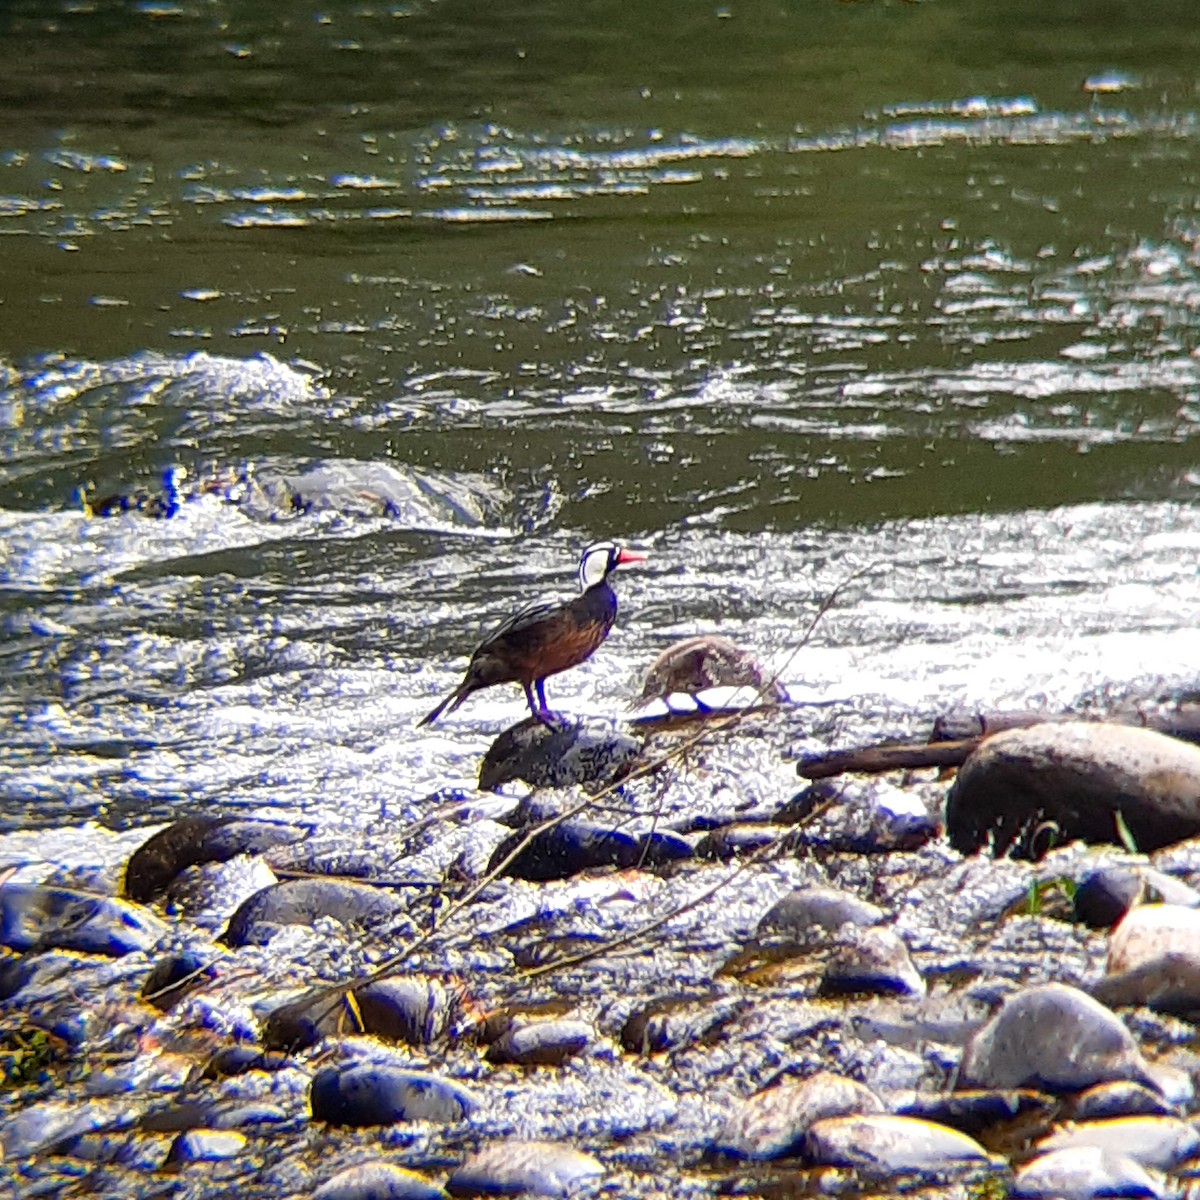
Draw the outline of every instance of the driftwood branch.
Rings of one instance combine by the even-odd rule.
[[[846,773],[871,774],[900,769],[958,767],[988,737],[1001,731],[1051,722],[1101,719],[1069,714],[1056,714],[1023,711],[942,717],[934,723],[933,740],[924,743],[876,744],[805,756],[797,763],[797,775],[810,780],[824,779]],[[1163,712],[1139,713],[1102,718],[1113,723],[1141,726],[1195,744],[1200,744],[1200,706],[1191,705]]]

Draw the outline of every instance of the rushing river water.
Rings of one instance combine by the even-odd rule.
[[[135,825],[213,804],[367,820],[474,777],[479,751],[523,710],[516,687],[481,694],[433,730],[414,723],[456,681],[477,635],[521,599],[571,586],[580,545],[610,535],[650,551],[647,565],[620,573],[624,608],[613,637],[586,666],[550,682],[550,697],[571,712],[622,711],[652,655],[677,636],[720,630],[777,666],[801,706],[781,744],[889,730],[953,704],[1094,704],[1191,684],[1200,660],[1196,436],[1200,426],[1200,25],[1192,0],[1151,0],[1128,12],[1061,0],[718,4],[689,7],[437,2],[261,5],[234,0],[13,0],[0,14],[7,66],[0,84],[0,715],[0,827],[83,819]],[[172,516],[85,514],[102,496],[155,492],[168,468],[323,482],[312,511],[236,505],[188,491]],[[805,644],[800,641],[823,599],[858,572]]]

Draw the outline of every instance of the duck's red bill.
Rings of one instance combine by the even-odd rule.
[[[618,565],[646,561],[648,556],[645,554],[634,552],[622,548],[619,553],[616,561]]]

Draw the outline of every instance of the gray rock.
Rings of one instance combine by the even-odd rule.
[[[1122,864],[1105,864],[1090,872],[1078,885],[1073,902],[1076,918],[1094,928],[1110,928],[1118,923],[1134,903],[1156,901],[1195,907],[1200,905],[1200,894],[1174,877],[1146,866],[1129,866]]]
[[[535,882],[563,879],[596,867],[633,867],[641,861],[643,846],[642,840],[623,829],[570,818],[530,836],[520,830],[501,843],[493,854],[489,869],[493,869],[503,863],[517,850],[516,857],[504,867],[503,874]]]
[[[253,895],[238,908],[220,940],[233,947],[268,942],[278,926],[288,924],[310,925],[320,917],[330,917],[344,924],[369,927],[384,923],[406,912],[407,902],[386,889],[339,879],[316,878],[291,880],[272,885]]]
[[[193,1129],[179,1134],[173,1142],[167,1157],[168,1163],[182,1163],[216,1161],[237,1157],[246,1149],[247,1138],[241,1133],[231,1130]]]
[[[894,930],[880,926],[859,930],[843,930],[825,969],[821,989],[824,994],[851,995],[863,993],[916,996],[925,994],[925,983],[912,961],[905,943]]]
[[[455,1002],[452,993],[438,980],[422,976],[413,975],[380,980],[353,990],[364,1032],[388,1040],[402,1042],[412,1045],[428,1045],[443,1035],[455,1011]]]
[[[533,1021],[510,1028],[489,1047],[486,1057],[488,1062],[556,1066],[586,1051],[596,1038],[596,1031],[589,1023],[566,1019]]]
[[[10,1116],[0,1124],[0,1148],[5,1162],[33,1155],[53,1152],[55,1148],[82,1135],[99,1131],[129,1128],[136,1120],[137,1108],[124,1101],[110,1100],[93,1100],[82,1102],[47,1101],[33,1104]]]
[[[866,926],[878,924],[885,917],[882,909],[849,893],[830,887],[806,886],[795,889],[782,898],[760,919],[757,934],[779,933],[804,942],[811,938],[826,939],[829,933],[845,925]]]
[[[510,1140],[485,1147],[468,1157],[451,1175],[446,1188],[454,1196],[499,1195],[521,1195],[543,1197],[568,1197],[581,1187],[603,1178],[604,1168],[596,1158],[572,1147],[552,1142]]]
[[[627,771],[641,753],[642,742],[617,730],[609,723],[561,720],[549,725],[530,717],[501,733],[490,746],[481,764],[478,783],[481,790],[491,791],[517,778],[536,787],[567,787],[577,785],[595,789],[608,785]]]
[[[884,1106],[875,1094],[858,1082],[827,1072],[820,1072],[802,1081],[781,1083],[747,1098],[730,1117],[712,1144],[713,1152],[733,1158],[759,1161],[775,1159],[799,1153],[810,1126],[816,1121],[833,1116],[881,1112]]]
[[[185,868],[201,864],[225,862],[239,855],[260,853],[273,847],[302,839],[309,832],[302,827],[275,822],[211,817],[188,817],[179,820],[154,834],[131,855],[125,871],[124,894],[131,899],[144,903],[159,897]]]
[[[364,1064],[327,1067],[318,1072],[311,1085],[310,1102],[313,1119],[336,1125],[362,1126],[391,1124],[398,1121],[425,1120],[447,1123],[463,1120],[478,1104],[473,1093],[450,1080],[432,1074],[375,1063]]]
[[[1122,844],[1122,826],[1139,851],[1147,852],[1200,834],[1200,748],[1145,728],[1082,722],[1063,722],[1001,732],[985,740],[961,767],[946,803],[946,831],[953,847],[966,855],[988,846],[993,853],[1036,858],[1055,845],[1079,839],[1092,843]]]
[[[938,1172],[969,1165],[979,1165],[989,1161],[987,1151],[972,1138],[955,1130],[914,1118],[889,1115],[866,1114],[834,1117],[815,1122],[805,1138],[806,1157],[816,1165],[853,1168],[872,1177],[890,1176],[903,1172]]]
[[[311,1200],[445,1200],[446,1192],[420,1175],[393,1164],[381,1161],[368,1161],[344,1168],[314,1190]]]
[[[1128,970],[1107,975],[1090,987],[1090,994],[1101,1003],[1112,1008],[1147,1006],[1161,1012],[1186,1014],[1200,1011],[1200,956],[1187,953],[1168,952]]]
[[[1171,1171],[1200,1152],[1200,1131],[1186,1121],[1170,1116],[1133,1116],[1103,1120],[1081,1122],[1056,1130],[1036,1143],[1036,1148],[1042,1152],[1088,1147],[1092,1147],[1131,1158],[1142,1166]]]
[[[1166,1200],[1174,1191],[1159,1183],[1142,1167],[1130,1158],[1095,1147],[1078,1147],[1039,1155],[1017,1172],[1010,1194],[1013,1200],[1098,1200],[1103,1197],[1149,1198],[1153,1200]]]
[[[972,1036],[965,1047],[960,1066],[958,1084],[960,1088],[1012,1088],[1029,1087],[1056,1093],[1078,1091],[1107,1081],[1128,1080],[1156,1086],[1128,1029],[1103,1005],[1077,989],[1061,984],[1049,984],[1025,989],[1007,1001],[997,1014]]]
[[[1075,1097],[1071,1110],[1072,1119],[1078,1121],[1098,1120],[1119,1117],[1152,1115],[1163,1116],[1174,1115],[1174,1107],[1157,1093],[1142,1085],[1126,1081],[1117,1081],[1088,1089]]]
[[[0,943],[16,951],[44,950],[54,948],[84,953],[118,956],[149,949],[167,932],[167,926],[147,908],[120,899],[62,888],[28,884],[9,884],[0,888]]]
[[[1008,1090],[985,1090],[948,1093],[916,1094],[897,1108],[897,1115],[910,1116],[950,1127],[973,1136],[979,1135],[998,1126],[1010,1125],[1019,1118],[1023,1120],[1022,1127],[1031,1127],[1038,1123],[1047,1126],[1060,1109],[1060,1102],[1053,1097],[1029,1090],[1012,1089]]]

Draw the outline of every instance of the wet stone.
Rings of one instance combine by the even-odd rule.
[[[925,994],[925,982],[913,963],[903,939],[890,928],[873,927],[861,930],[842,930],[823,975],[821,990],[826,995],[850,995],[868,993],[887,995],[919,996]]]
[[[642,841],[627,831],[580,820],[570,819],[535,833],[502,873],[518,878],[538,882],[561,879],[598,867],[630,867],[638,865],[642,855]],[[492,856],[490,870],[502,863],[529,835],[519,831],[501,843]]]
[[[1075,1097],[1071,1109],[1071,1117],[1076,1121],[1099,1120],[1117,1117],[1148,1115],[1165,1116],[1175,1115],[1173,1106],[1157,1093],[1142,1085],[1125,1081],[1119,1081],[1090,1088]]]
[[[239,855],[260,853],[272,847],[296,841],[306,836],[308,831],[301,827],[275,822],[206,817],[188,817],[179,820],[154,834],[131,855],[125,871],[124,894],[131,899],[144,903],[151,901],[165,892],[170,884],[185,868],[211,862],[224,862]]]
[[[1019,1119],[1025,1124],[1043,1123],[1052,1118],[1059,1108],[1059,1102],[1053,1097],[1034,1091],[1013,1089],[1002,1091],[968,1091],[914,1096],[899,1108],[898,1115],[910,1116],[950,1127],[973,1136],[997,1126],[1006,1125]]]
[[[1089,873],[1078,885],[1073,901],[1076,918],[1093,928],[1110,928],[1118,923],[1135,902],[1160,902],[1190,906],[1200,905],[1200,893],[1174,877],[1148,867],[1133,867],[1120,864],[1106,864]]]
[[[1110,934],[1106,969],[1111,974],[1127,971],[1157,960],[1167,954],[1192,956],[1200,963],[1200,909],[1171,904],[1144,904],[1131,909]]]
[[[560,1066],[569,1059],[585,1052],[597,1037],[593,1027],[584,1021],[564,1020],[533,1021],[510,1028],[489,1047],[486,1057],[489,1062],[523,1065]]]
[[[958,1079],[959,1088],[1032,1088],[1056,1093],[1078,1091],[1107,1081],[1128,1080],[1155,1086],[1131,1033],[1111,1011],[1080,990],[1059,983],[1028,988],[1005,1002],[999,1012],[973,1035],[964,1049]]]
[[[541,1197],[569,1197],[586,1185],[597,1181],[604,1176],[604,1168],[596,1158],[572,1147],[554,1142],[512,1140],[488,1146],[470,1155],[451,1175],[446,1188],[453,1196],[499,1195],[521,1195]]]
[[[1107,975],[1091,986],[1090,994],[1101,1003],[1111,1008],[1145,1006],[1164,1013],[1192,1014],[1200,1010],[1200,958],[1191,954],[1178,954],[1168,952],[1129,970]]]
[[[141,991],[142,998],[162,1011],[168,1011],[194,989],[212,980],[215,976],[212,966],[219,952],[214,948],[208,953],[191,950],[169,955],[157,961],[146,980]]]
[[[1051,1133],[1036,1144],[1038,1151],[1045,1152],[1084,1147],[1092,1147],[1127,1156],[1143,1166],[1163,1170],[1172,1170],[1195,1156],[1200,1149],[1200,1131],[1186,1121],[1170,1116],[1134,1116],[1076,1123]]]
[[[620,1043],[627,1052],[638,1054],[655,1054],[695,1044],[705,1044],[719,1036],[721,1030],[745,1005],[739,998],[675,996],[660,998],[630,1014],[621,1030]]]
[[[722,861],[727,861],[765,850],[780,842],[783,835],[778,827],[766,824],[750,823],[735,823],[712,831],[700,840],[696,848],[697,857]]]
[[[0,944],[19,951],[44,950],[54,948],[116,957],[149,949],[166,933],[167,926],[149,910],[124,900],[61,888],[27,884],[9,884],[0,888]]]
[[[962,765],[946,802],[946,830],[953,847],[966,855],[987,847],[993,853],[1038,858],[1054,845],[1080,840],[1095,844],[1122,844],[1122,825],[1139,851],[1145,853],[1200,834],[1200,748],[1145,728],[1084,722],[1061,722],[998,733],[984,741]]]
[[[0,1148],[4,1162],[41,1153],[45,1154],[83,1135],[99,1131],[129,1128],[136,1119],[136,1109],[125,1102],[112,1100],[92,1100],[81,1103],[52,1101],[36,1103],[11,1115],[0,1124]]]
[[[336,1125],[355,1126],[385,1125],[400,1121],[424,1120],[447,1123],[461,1121],[473,1111],[477,1102],[469,1090],[450,1080],[431,1074],[375,1063],[327,1067],[319,1071],[312,1082],[310,1100],[313,1119]]]
[[[1009,1194],[1015,1200],[1098,1200],[1102,1197],[1148,1198],[1152,1200],[1164,1200],[1175,1191],[1152,1177],[1143,1167],[1128,1157],[1096,1147],[1084,1146],[1039,1155],[1018,1170]]]
[[[244,1135],[232,1130],[194,1129],[179,1134],[173,1143],[166,1159],[171,1163],[185,1163],[223,1160],[236,1157],[245,1151],[247,1140]]]
[[[809,1130],[805,1142],[807,1158],[816,1165],[853,1168],[872,1177],[883,1177],[905,1172],[925,1172],[938,1173],[966,1166],[981,1166],[989,1161],[988,1154],[981,1145],[963,1133],[929,1122],[902,1116],[868,1114],[833,1117],[816,1122]]]
[[[794,890],[783,897],[759,921],[758,934],[782,934],[801,942],[827,939],[829,933],[845,925],[868,926],[877,924],[884,919],[884,913],[879,907],[839,889],[817,886],[806,886]]]
[[[881,1112],[884,1106],[873,1092],[853,1080],[826,1072],[820,1072],[802,1081],[782,1083],[755,1094],[741,1103],[712,1142],[711,1149],[718,1154],[735,1159],[763,1161],[801,1153],[809,1128],[817,1121],[834,1116]]]
[[[530,717],[501,733],[490,746],[481,764],[479,776],[479,790],[492,791],[513,780],[521,780],[535,787],[567,787],[579,785],[591,789],[600,789],[621,777],[635,762],[643,749],[640,741],[615,729],[611,723],[558,720],[549,725]]]
[[[221,940],[233,947],[268,942],[278,926],[289,924],[310,925],[322,917],[329,917],[343,924],[365,927],[380,925],[407,911],[407,902],[386,889],[343,880],[318,878],[285,881],[262,890],[242,904],[232,918]]]
[[[444,1034],[456,1010],[455,996],[439,980],[416,975],[379,980],[353,990],[364,1032],[384,1039],[414,1045],[429,1045]]]
[[[367,1161],[344,1168],[316,1188],[312,1195],[312,1200],[445,1200],[446,1192],[420,1175],[391,1163],[380,1161]]]

